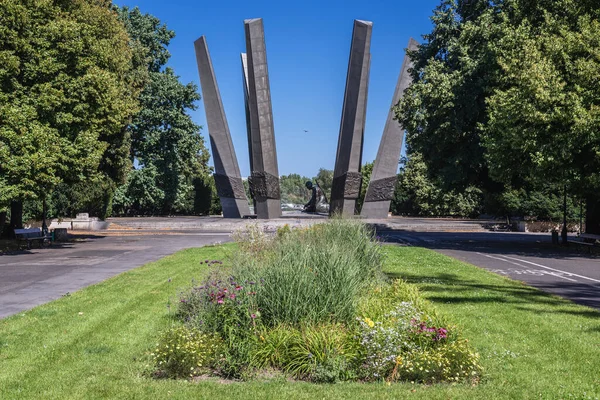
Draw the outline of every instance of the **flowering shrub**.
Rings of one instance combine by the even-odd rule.
[[[424,382],[471,380],[477,378],[482,370],[478,363],[479,355],[470,350],[466,340],[458,340],[457,335],[452,333],[450,327],[435,327],[432,320],[410,302],[402,302],[394,310],[384,315],[378,322],[368,318],[358,318],[360,341],[363,351],[362,377],[366,380],[406,380]]]
[[[154,351],[151,355],[157,370],[157,375],[162,377],[175,378],[183,378],[198,375],[210,367],[212,361],[218,353],[221,347],[221,340],[216,336],[212,334],[206,334],[194,329],[184,326],[180,326],[171,328],[163,333]]]
[[[416,346],[411,340],[411,320],[420,319],[423,315],[409,302],[402,302],[393,310],[382,317],[381,321],[375,322],[367,317],[358,319],[360,344],[363,348],[364,360],[361,370],[363,379],[368,380],[377,380],[386,378],[391,374],[397,358],[401,353],[413,350]]]
[[[178,313],[184,320],[205,332],[217,332],[225,339],[236,337],[241,337],[256,333],[261,314],[256,303],[256,290],[262,282],[248,281],[239,282],[232,276],[225,278],[215,274],[210,276],[199,285],[194,286],[180,297]]]
[[[455,341],[442,343],[438,346],[427,349],[415,349],[398,356],[395,362],[394,368],[388,380],[396,380],[415,381],[428,383],[441,382],[456,382],[466,380],[474,380],[478,378],[481,373],[482,369],[479,363],[479,355],[471,350],[468,345],[466,340],[459,340]]]

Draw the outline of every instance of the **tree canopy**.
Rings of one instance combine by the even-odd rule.
[[[138,170],[133,172],[125,187],[120,189],[118,206],[122,208],[133,208],[138,212],[168,214],[178,212],[194,213],[194,199],[196,188],[195,181],[199,178],[207,180],[210,170],[207,164],[209,155],[200,132],[200,127],[192,121],[188,111],[197,109],[195,104],[200,98],[197,87],[194,83],[183,84],[171,68],[166,66],[170,56],[167,47],[175,34],[154,16],[142,13],[137,7],[133,9],[124,7],[117,10],[121,19],[124,23],[133,42],[133,47],[142,49],[143,57],[135,60],[146,68],[148,72],[147,81],[139,98],[141,109],[134,117],[127,129],[133,139],[130,154],[131,160],[137,162]]]
[[[408,157],[418,154],[419,162],[406,164],[409,169],[423,163],[419,171],[444,192],[467,190],[471,187],[481,189],[486,198],[501,202],[512,197],[511,193],[544,193],[554,199],[568,184],[571,195],[582,196],[600,191],[600,151],[599,108],[600,94],[597,79],[600,74],[600,7],[592,0],[509,0],[499,1],[477,0],[443,0],[433,13],[433,31],[424,36],[424,43],[410,55],[414,63],[412,72],[413,82],[396,108],[396,117],[407,130]]]
[[[100,0],[75,0],[64,2],[45,0],[4,0],[0,4],[0,201],[5,205],[8,200],[17,200],[42,198],[61,182],[79,182],[92,179],[118,181],[123,179],[129,169],[129,135],[123,128],[137,109],[137,97],[140,86],[132,60],[135,53],[128,44],[129,39],[125,29],[109,6],[111,2]]]

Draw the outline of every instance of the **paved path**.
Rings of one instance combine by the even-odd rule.
[[[159,235],[155,235],[91,236],[84,241],[69,242],[48,248],[17,252],[0,256],[0,319],[59,298],[67,292],[73,292],[149,262],[154,261],[185,248],[198,247],[222,241],[229,241],[229,234],[221,232],[179,232],[175,234],[163,231]]]
[[[565,249],[552,246],[550,234],[487,232],[425,232],[387,231],[380,234],[388,240],[432,249],[455,258],[526,283],[540,289],[569,299],[577,303],[600,309],[600,256],[590,255],[580,250],[572,248]]]
[[[86,242],[66,243],[52,248],[0,255],[0,318],[26,310],[121,273],[185,248],[196,247],[229,239],[229,231],[241,228],[247,221],[225,221],[221,218],[178,217],[174,218],[137,218],[112,220],[126,230],[91,236]],[[379,221],[368,221],[380,229],[380,234],[389,241],[430,248],[458,259],[515,279],[582,304],[600,309],[600,258],[551,246],[549,234],[525,234],[482,231],[482,221],[403,218],[391,218]],[[294,217],[262,222],[263,228],[270,230],[287,223],[292,226],[321,222],[322,218]]]

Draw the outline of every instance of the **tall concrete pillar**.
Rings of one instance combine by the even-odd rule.
[[[215,170],[214,177],[217,190],[221,202],[224,218],[239,218],[250,214],[248,203],[229,129],[208,48],[206,38],[202,35],[194,44],[204,103]]]
[[[251,162],[252,170],[250,184],[256,203],[256,213],[258,218],[263,219],[278,218],[281,214],[280,188],[270,91],[263,23],[262,18],[244,20],[247,55],[248,87],[248,110],[250,126],[251,154]]]
[[[395,115],[393,109],[399,102],[412,79],[408,71],[413,65],[409,57],[405,55],[386,122],[369,184],[361,212],[361,216],[367,218],[387,218],[396,183],[398,166],[404,135],[404,128],[398,121],[394,120]],[[413,51],[417,49],[419,43],[410,37],[407,50]]]
[[[249,103],[248,80],[248,70],[247,57],[246,53],[241,53],[240,55],[242,67],[242,75],[244,95],[245,112],[246,120],[247,134],[249,155],[250,171],[254,170],[253,166],[251,129],[250,116]]]
[[[362,178],[360,172],[362,156],[370,64],[370,45],[372,29],[372,22],[355,20],[354,24],[349,62],[338,143],[331,197],[330,214],[339,213],[346,215],[354,215],[356,204],[360,191]]]

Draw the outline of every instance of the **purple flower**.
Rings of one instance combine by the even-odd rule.
[[[256,314],[252,313],[251,316],[252,319],[255,319],[256,318]]]

